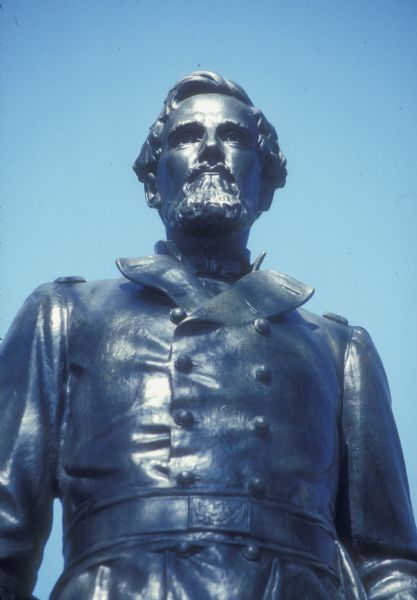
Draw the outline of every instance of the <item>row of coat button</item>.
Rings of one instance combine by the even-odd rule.
[[[195,419],[193,414],[190,410],[186,409],[179,409],[174,412],[173,418],[176,424],[182,427],[187,428],[191,427],[195,424]],[[260,434],[265,434],[269,432],[269,425],[267,419],[263,416],[259,415],[254,418],[253,423],[253,429]]]
[[[179,473],[176,478],[177,483],[179,487],[185,488],[190,486],[196,483],[196,478],[193,472],[185,470]],[[248,489],[251,494],[255,497],[259,497],[264,496],[266,491],[266,487],[264,483],[258,478],[253,478],[248,485]]]
[[[254,544],[248,544],[242,547],[242,553],[245,558],[250,561],[258,561],[261,556],[261,548]],[[201,548],[187,542],[181,542],[176,548],[176,552],[180,557],[185,558],[189,557]]]
[[[187,355],[181,355],[176,358],[175,363],[175,368],[179,371],[185,374],[190,373],[193,367],[192,359]],[[255,373],[256,379],[261,382],[266,384],[270,382],[271,378],[271,372],[270,368],[266,365],[261,365],[256,368]]]
[[[264,318],[259,318],[254,321],[254,326],[257,332],[264,336],[269,335],[270,331],[270,324],[268,320]],[[173,323],[177,325],[183,321],[187,316],[187,311],[183,308],[178,307],[170,310],[170,319]]]
[[[188,409],[180,409],[174,412],[174,419],[177,424],[186,428],[191,427],[195,421],[193,414]],[[192,359],[187,355],[179,355],[174,363],[177,370],[183,373],[189,373],[192,369]],[[255,478],[249,482],[248,489],[252,495],[258,497],[264,495],[266,488],[263,482],[259,478]],[[187,487],[193,485],[196,480],[195,475],[190,471],[183,471],[177,475],[177,482],[180,487]],[[269,383],[271,376],[270,369],[265,365],[261,365],[255,370],[255,375],[258,380],[264,383]],[[259,433],[264,434],[269,431],[269,426],[264,416],[256,416],[253,422],[254,429]],[[270,332],[270,324],[266,319],[260,318],[254,321],[255,330],[262,335],[268,335]],[[258,560],[260,555],[260,551],[258,547],[253,545],[244,546],[243,553],[248,560]],[[179,324],[186,318],[187,314],[183,308],[176,308],[170,311],[170,319],[175,324]]]

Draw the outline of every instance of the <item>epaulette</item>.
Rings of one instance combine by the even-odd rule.
[[[348,319],[344,317],[331,312],[325,312],[323,315],[323,317],[340,323],[346,325],[350,324],[349,323]]]
[[[86,283],[86,279],[84,277],[75,275],[76,276],[70,276],[58,277],[55,281],[54,279],[54,283],[59,283],[63,284],[68,283],[70,284],[75,283]]]

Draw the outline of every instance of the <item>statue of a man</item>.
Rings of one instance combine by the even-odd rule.
[[[278,272],[260,270],[262,256],[251,263],[246,246],[251,225],[270,205],[275,189],[285,185],[286,168],[275,131],[239,85],[208,72],[196,72],[178,82],[171,90],[134,166],[151,207],[157,208],[166,229],[167,241],[157,243],[155,256],[117,261],[123,278],[89,283],[80,277],[64,277],[33,292],[20,312],[4,342],[1,377],[0,503],[0,598],[30,599],[50,522],[53,497],[63,502],[65,568],[51,597],[58,600],[148,600],[417,599],[417,539],[402,456],[383,368],[367,332],[330,313],[320,317],[300,308],[313,294],[312,288]]]

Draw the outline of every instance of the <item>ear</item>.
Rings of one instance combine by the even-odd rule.
[[[150,208],[159,208],[160,204],[160,196],[158,191],[156,178],[153,173],[147,173],[144,183],[145,193],[147,203]]]

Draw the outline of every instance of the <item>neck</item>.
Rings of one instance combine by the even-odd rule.
[[[228,235],[224,234],[207,238],[190,236],[174,229],[166,228],[167,240],[173,240],[183,255],[188,255],[210,257],[214,259],[220,258],[224,260],[243,260],[248,257],[246,248],[249,234],[249,229],[244,231],[234,232]]]

